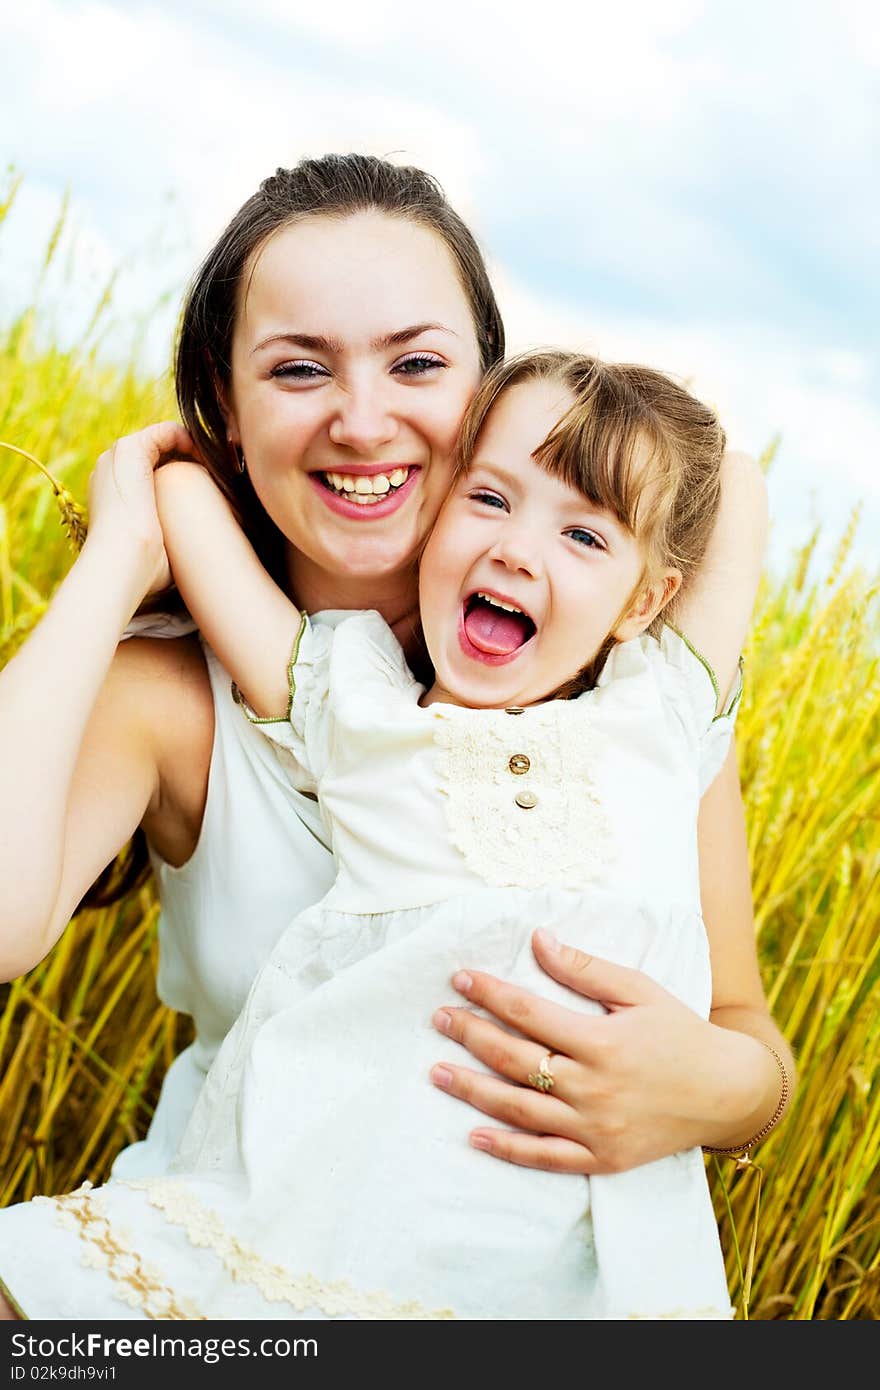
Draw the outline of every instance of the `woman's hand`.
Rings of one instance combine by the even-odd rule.
[[[100,456],[89,480],[89,524],[87,545],[116,548],[126,563],[138,565],[139,582],[143,583],[143,598],[166,587],[172,582],[156,506],[153,474],[157,467],[175,457],[195,455],[193,441],[181,424],[167,421],[146,428],[120,439]]]
[[[445,1008],[434,1014],[434,1025],[460,1043],[498,1075],[445,1064],[433,1068],[432,1080],[448,1092],[517,1130],[478,1128],[470,1134],[473,1145],[516,1164],[547,1170],[587,1174],[618,1172],[700,1144],[725,1144],[732,1129],[739,1127],[734,1141],[749,1134],[750,1117],[778,1081],[778,1069],[767,1049],[753,1037],[708,1023],[646,975],[559,945],[548,933],[535,932],[532,945],[539,965],[558,982],[602,1003],[608,1013],[596,1017],[571,1010],[484,974],[459,972],[452,982],[470,1001],[496,1016],[506,1028],[462,1008]],[[554,1085],[548,1094],[531,1087],[527,1079],[549,1052]]]

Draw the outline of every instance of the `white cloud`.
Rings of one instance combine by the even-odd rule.
[[[75,288],[83,307],[114,266],[127,262],[118,300],[120,312],[136,315],[184,279],[235,208],[276,165],[336,148],[386,153],[429,168],[500,261],[498,278],[513,345],[538,340],[587,344],[613,357],[640,357],[685,375],[719,407],[734,442],[756,451],[778,430],[784,441],[770,487],[782,525],[817,504],[836,516],[863,493],[877,505],[878,410],[872,399],[880,369],[863,325],[871,318],[858,282],[876,262],[877,184],[870,180],[870,105],[880,53],[874,5],[817,0],[808,7],[642,0],[550,0],[538,10],[459,0],[428,10],[383,0],[339,0],[332,6],[290,6],[286,0],[196,0],[191,6],[34,0],[4,12],[0,40],[10,61],[0,96],[4,151],[27,175],[26,191],[2,236],[0,283],[8,309],[25,284],[28,255],[38,258],[66,181],[85,270]]]
[[[718,410],[731,446],[759,455],[778,434],[782,438],[769,483],[773,527],[771,551],[774,563],[782,563],[794,545],[802,543],[815,522],[823,523],[823,546],[832,548],[856,503],[863,500],[864,514],[856,551],[865,564],[876,569],[876,546],[869,541],[880,533],[880,405],[865,389],[872,373],[869,358],[844,347],[823,344],[813,347],[794,332],[770,332],[762,320],[727,330],[711,319],[680,324],[616,314],[596,306],[548,301],[496,264],[493,271],[512,352],[535,346],[557,345],[600,354],[611,360],[641,361],[686,380],[691,390]]]

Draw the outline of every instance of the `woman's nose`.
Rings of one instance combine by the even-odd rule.
[[[342,394],[329,426],[329,435],[332,442],[362,454],[372,453],[395,437],[398,427],[397,420],[383,401],[379,392],[363,387]]]

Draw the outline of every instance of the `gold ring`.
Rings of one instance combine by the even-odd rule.
[[[527,1078],[529,1084],[534,1088],[545,1093],[550,1091],[556,1083],[550,1067],[550,1062],[553,1054],[549,1053],[542,1058],[537,1072],[529,1074]]]

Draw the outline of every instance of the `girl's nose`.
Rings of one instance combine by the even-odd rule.
[[[489,553],[491,558],[501,563],[510,571],[521,572],[535,578],[540,574],[542,566],[540,550],[534,535],[525,524],[508,523],[497,538]]]
[[[394,439],[398,428],[397,420],[384,404],[379,391],[364,387],[342,393],[329,427],[329,437],[334,444],[348,448],[361,454],[369,454]]]

